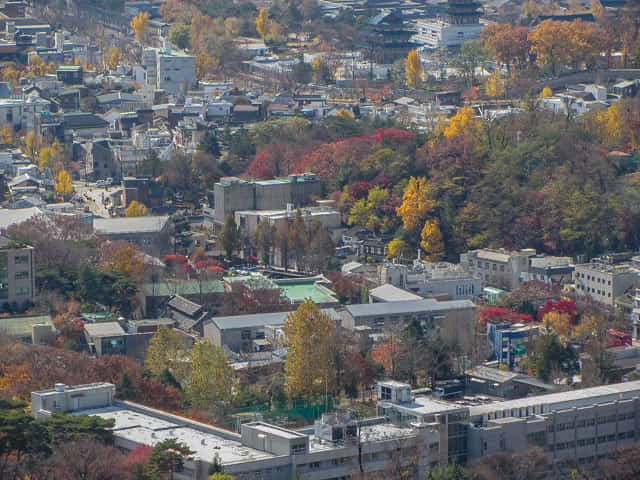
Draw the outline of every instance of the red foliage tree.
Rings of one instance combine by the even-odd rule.
[[[538,311],[537,316],[538,321],[542,321],[544,315],[550,312],[556,312],[556,313],[569,315],[571,323],[574,324],[576,323],[577,315],[577,306],[573,300],[556,300],[558,301],[547,300],[546,305]]]
[[[360,182],[355,182],[349,186],[348,191],[350,197],[354,200],[359,200],[362,198],[367,196],[369,191],[373,186],[372,182],[366,181],[358,181]]]
[[[481,324],[486,325],[488,321],[493,323],[497,322],[504,321],[511,323],[529,323],[533,321],[532,315],[526,314],[520,314],[504,308],[498,307],[486,307],[478,313],[478,319]]]

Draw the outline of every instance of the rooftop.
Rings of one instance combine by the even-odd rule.
[[[143,217],[123,217],[103,219],[98,218],[94,219],[94,228],[96,232],[107,234],[150,233],[160,232],[168,222],[169,216],[145,216]]]
[[[420,300],[401,301],[382,303],[352,305],[348,305],[344,308],[354,317],[381,315],[406,315],[414,313],[427,312],[467,309],[475,308],[473,302],[469,300],[438,301],[433,299],[424,299]]]
[[[424,299],[418,295],[388,283],[380,286],[369,291],[370,295],[385,302],[407,301],[412,300],[419,300]]]
[[[338,303],[337,299],[329,289],[317,283],[318,278],[310,279],[294,279],[278,280],[275,282],[279,288],[281,288],[286,296],[294,303],[299,303],[309,298],[317,304],[329,304]]]
[[[186,281],[178,281],[151,283],[145,283],[140,286],[140,292],[147,296],[197,295],[203,294],[220,293],[224,293],[224,282],[216,280],[205,281],[193,280],[188,280]]]
[[[534,406],[543,406],[543,411],[562,410],[577,407],[582,407],[597,404],[606,403],[621,399],[627,399],[640,396],[640,381],[628,382],[570,391],[529,397],[514,400],[499,402],[494,402],[482,405],[470,407],[470,416],[479,416],[499,411],[507,411]]]
[[[108,337],[125,335],[125,332],[118,322],[106,322],[102,323],[88,323],[83,326],[88,336],[93,337]]]
[[[12,336],[19,336],[21,337],[30,335],[32,326],[38,324],[52,325],[52,323],[50,315],[21,315],[17,316],[0,317],[0,332]]]
[[[263,313],[247,315],[241,315],[217,317],[213,317],[209,321],[214,323],[221,330],[227,329],[246,328],[257,327],[269,325],[276,326],[284,324],[287,317],[291,312],[275,312],[273,313]],[[333,320],[340,320],[337,313],[334,309],[330,308],[321,310],[330,315]]]

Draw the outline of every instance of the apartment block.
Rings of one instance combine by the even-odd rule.
[[[8,305],[11,304],[21,307],[32,303],[35,295],[35,267],[34,248],[29,246],[13,242],[4,237],[0,237],[0,310],[6,310]]]
[[[633,269],[626,263],[616,264],[606,263],[599,260],[589,263],[576,265],[573,277],[574,282],[577,292],[583,295],[587,295],[602,303],[613,306],[615,298],[622,295],[637,282],[639,278],[637,271]]]
[[[513,290],[520,284],[522,274],[528,271],[529,262],[529,258],[536,255],[535,250],[527,249],[511,252],[504,250],[480,249],[467,252],[460,255],[460,262],[467,271],[475,277],[482,279],[487,285],[507,290]]]

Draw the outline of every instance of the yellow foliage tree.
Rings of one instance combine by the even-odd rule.
[[[189,368],[188,357],[189,353],[189,349],[185,341],[185,337],[169,327],[160,326],[155,334],[150,340],[145,361],[145,368],[151,371],[154,375],[159,376],[165,370],[169,370],[178,382],[183,382],[188,378]]]
[[[415,88],[419,88],[422,84],[422,80],[423,68],[421,60],[417,50],[414,49],[409,52],[407,57],[405,60],[405,70],[407,82],[409,85]]]
[[[219,61],[214,57],[205,53],[201,53],[196,56],[195,60],[196,64],[196,75],[198,80],[202,80],[211,75],[215,72],[219,65]]]
[[[49,67],[39,55],[35,54],[29,57],[29,61],[30,71],[36,76],[46,75],[49,71]]]
[[[50,169],[54,172],[59,172],[64,166],[64,151],[59,142],[56,139],[52,145],[41,149],[39,156],[39,167],[42,171]]]
[[[264,9],[260,9],[259,13],[255,20],[256,28],[259,35],[263,38],[270,32],[271,26],[271,22],[268,16],[268,12]]]
[[[411,248],[403,239],[395,238],[387,245],[387,249],[386,258],[400,258],[398,257],[407,258],[411,258],[413,253]]]
[[[116,70],[120,64],[122,60],[122,55],[120,49],[116,46],[111,46],[107,52],[106,59],[107,67],[111,70]]]
[[[2,70],[2,77],[3,81],[10,83],[12,87],[16,86],[22,74],[16,69],[13,66],[9,65]]]
[[[496,98],[500,98],[504,96],[505,90],[504,81],[501,77],[498,71],[495,71],[492,75],[488,77],[486,84],[486,92],[489,97]]]
[[[464,135],[469,135],[473,138],[477,138],[480,136],[482,129],[481,121],[476,117],[476,113],[474,109],[469,107],[464,107],[457,112],[449,121],[448,125],[444,129],[444,136],[447,138],[451,138]]]
[[[146,216],[148,212],[147,207],[143,204],[135,200],[133,200],[127,208],[125,212],[126,217],[137,217]]]
[[[141,12],[131,21],[130,25],[134,32],[137,40],[144,45],[146,44],[148,39],[149,23],[149,16],[147,12]]]
[[[73,185],[69,173],[65,170],[61,170],[57,176],[57,180],[54,186],[55,192],[65,200],[68,200],[73,192]]]
[[[128,278],[132,278],[137,280],[141,279],[144,267],[144,262],[142,254],[130,242],[118,242],[106,241],[100,248],[102,260],[101,261],[101,267],[122,272]]]
[[[345,108],[341,108],[336,114],[336,116],[340,118],[349,119],[353,120],[355,117],[353,113]]]
[[[30,156],[33,157],[37,155],[40,147],[40,140],[34,131],[29,131],[25,138],[25,153]]]
[[[424,177],[417,178],[411,177],[403,195],[403,199],[402,203],[396,210],[396,214],[402,218],[403,224],[406,231],[413,231],[420,227],[426,216],[432,212],[434,207],[434,203],[430,198],[430,193],[427,184],[427,179]]]
[[[444,252],[444,244],[442,234],[439,227],[439,222],[437,218],[427,219],[421,233],[421,241],[420,245],[427,255],[428,261],[435,262],[441,260]]]
[[[185,391],[193,407],[201,409],[207,409],[213,406],[218,408],[218,411],[222,410],[231,403],[233,396],[233,370],[227,361],[227,354],[222,348],[214,346],[209,340],[202,340],[193,346],[191,353],[191,360],[189,381]]]
[[[320,57],[316,57],[313,62],[312,64],[312,68],[315,70],[319,70],[323,65],[322,59]]]
[[[0,142],[3,144],[8,144],[13,143],[15,132],[13,128],[10,124],[5,124],[3,128],[0,131]]]
[[[552,96],[553,94],[553,92],[551,88],[547,86],[545,87],[544,87],[539,96],[541,98],[547,98]]]
[[[312,398],[336,390],[336,368],[331,339],[334,333],[335,326],[334,322],[329,315],[321,311],[317,305],[311,300],[307,298],[299,307],[296,312],[290,313],[285,320],[285,332],[288,344],[288,350],[287,361],[285,365],[285,391],[290,398]]]
[[[571,328],[571,319],[569,314],[552,311],[546,313],[543,317],[543,322],[548,329],[551,329],[561,337],[565,338],[569,335]]]

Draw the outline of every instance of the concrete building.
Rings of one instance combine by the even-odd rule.
[[[285,209],[271,210],[240,210],[235,212],[235,220],[237,225],[250,237],[255,233],[259,224],[266,221],[272,225],[277,229],[285,219],[294,220],[297,210],[290,208]],[[303,220],[307,223],[320,222],[327,231],[333,231],[340,228],[342,222],[340,212],[328,206],[320,206],[318,207],[305,207],[300,209]]]
[[[26,99],[0,99],[0,128],[9,125],[16,131],[24,129],[29,130],[36,130],[40,123],[41,114],[50,112],[51,102],[37,96],[30,96]]]
[[[265,181],[250,182],[234,177],[223,177],[214,186],[214,222],[223,223],[226,217],[238,211],[261,210],[283,210],[290,204],[296,207],[309,204],[314,196],[319,197],[322,192],[322,184],[314,174],[307,173],[303,174],[293,174],[284,178]]]
[[[527,346],[532,347],[534,344],[539,332],[539,326],[520,324],[512,324],[509,322],[487,322],[487,340],[489,345],[493,350],[492,360],[497,360],[500,365],[507,365],[509,369],[518,368],[519,361],[527,355]]]
[[[529,267],[529,258],[536,255],[535,250],[531,249],[510,252],[503,249],[498,250],[484,249],[478,249],[460,255],[460,263],[470,274],[483,280],[485,284],[507,290],[513,290],[520,284],[523,273],[527,272]]]
[[[225,347],[234,352],[240,352],[255,351],[254,344],[256,340],[264,340],[266,336],[265,328],[270,327],[279,327],[284,325],[286,319],[290,312],[263,313],[246,315],[241,315],[218,317],[214,317],[205,321],[203,329],[205,338],[209,339],[215,346]],[[323,309],[323,312],[328,313],[338,324],[342,319],[334,309]]]
[[[182,92],[186,92],[197,84],[195,56],[171,51],[170,43],[166,42],[163,49],[146,49],[144,53],[143,62],[155,63],[155,71],[147,69],[147,79],[148,83],[155,81],[156,88],[163,90],[170,94],[176,94]]]
[[[529,264],[527,272],[522,272],[521,277],[521,282],[537,280],[549,284],[557,284],[562,285],[571,283],[574,269],[571,258],[567,257],[543,256],[538,256],[529,258]]]
[[[587,295],[602,303],[613,306],[615,298],[622,295],[637,282],[639,278],[636,270],[631,268],[628,263],[615,264],[611,263],[604,263],[601,258],[589,263],[576,265],[573,277],[574,282],[577,292],[583,295]]]
[[[11,306],[21,308],[33,303],[35,294],[35,251],[33,247],[16,243],[4,237],[0,237],[0,311],[7,311]]]
[[[102,322],[100,323],[85,323],[84,328],[84,336],[90,353],[99,357],[106,355],[126,355],[134,358],[140,361],[144,361],[149,342],[155,332],[144,332],[128,333],[122,328],[118,322]]]
[[[56,413],[69,412],[73,412],[112,405],[115,394],[115,385],[108,383],[101,382],[97,383],[73,386],[67,386],[61,383],[56,384],[54,389],[40,391],[31,393],[31,413],[37,419],[47,418]]]
[[[140,445],[152,446],[166,439],[173,438],[189,447],[195,453],[185,463],[183,471],[175,474],[176,478],[188,480],[207,480],[210,466],[216,461],[223,467],[225,473],[240,478],[260,478],[266,480],[289,480],[298,476],[310,480],[335,480],[348,478],[360,471],[372,474],[394,466],[403,468],[419,477],[423,477],[430,466],[438,463],[440,456],[439,435],[435,427],[423,425],[412,427],[391,425],[383,418],[364,419],[358,426],[347,414],[325,414],[311,429],[296,431],[263,422],[243,423],[240,434],[132,403],[114,400],[115,386],[106,382],[73,387],[57,384],[55,389],[32,393],[32,411],[36,418],[46,418],[55,412],[94,415],[115,421],[114,434],[116,447],[126,450],[133,450]]]
[[[123,217],[94,220],[94,230],[98,233],[114,240],[125,240],[136,244],[145,252],[153,256],[157,256],[168,251],[169,247],[169,216],[145,216],[143,217]]]
[[[420,20],[416,22],[417,33],[412,37],[413,41],[430,49],[451,48],[461,47],[466,41],[479,39],[481,31],[486,26],[478,21],[481,14],[479,10],[481,4],[471,0],[449,0],[448,8],[443,16],[437,19]]]
[[[378,267],[378,284],[388,283],[415,293],[423,297],[429,297],[446,296],[454,300],[463,299],[473,299],[482,293],[483,280],[470,274],[461,266],[443,262],[437,263],[431,263],[415,260],[411,267],[403,264],[386,262]]]
[[[509,399],[526,397],[532,395],[555,392],[559,390],[559,386],[555,385],[547,384],[534,377],[519,373],[479,365],[475,367],[471,371],[467,372],[467,378],[465,392],[466,395],[487,395]]]
[[[568,470],[577,465],[594,464],[619,447],[629,445],[638,439],[640,434],[640,381],[623,383],[497,402],[479,399],[471,400],[465,405],[437,400],[431,397],[411,396],[409,401],[395,401],[391,399],[380,399],[378,403],[378,414],[386,416],[399,426],[418,423],[440,425],[440,448],[445,458],[463,461],[499,452],[520,452],[535,446],[543,448],[546,453],[558,461],[560,468]]]

